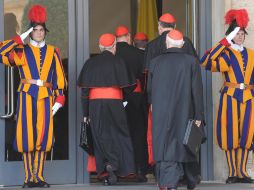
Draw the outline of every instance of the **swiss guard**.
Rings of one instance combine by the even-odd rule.
[[[231,10],[226,13],[225,20],[229,26],[226,32],[226,37],[213,47],[210,51],[206,52],[201,61],[202,66],[213,72],[221,72],[223,76],[224,82],[220,92],[221,92],[219,107],[215,124],[215,137],[220,148],[225,151],[229,170],[229,174],[226,183],[253,183],[253,179],[251,179],[246,170],[246,166],[249,152],[254,147],[253,143],[254,127],[254,51],[243,46],[244,41],[247,34],[246,29],[249,20],[247,11],[243,8],[238,10]]]
[[[67,82],[65,76],[59,50],[55,47],[45,43],[45,38],[48,31],[46,27],[46,9],[42,6],[38,5],[34,5],[29,11],[28,17],[30,21],[30,29],[19,36],[14,37],[13,39],[1,42],[0,47],[0,62],[8,66],[17,66],[20,74],[20,84],[18,90],[16,136],[14,142],[14,149],[23,154],[25,177],[23,188],[37,187],[44,188],[48,188],[49,184],[45,180],[43,176],[44,165],[47,151],[50,151],[54,144],[53,125],[53,115],[63,106],[65,101],[64,90],[67,86]],[[24,39],[29,36],[29,43],[24,45]]]

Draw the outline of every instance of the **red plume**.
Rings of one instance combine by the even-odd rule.
[[[248,24],[249,20],[248,14],[246,9],[242,9],[236,10],[232,9],[228,11],[225,16],[225,20],[226,24],[230,24],[229,25],[233,22],[232,21],[236,20],[238,26],[242,28],[246,28]]]
[[[34,6],[30,8],[29,12],[28,17],[31,22],[40,23],[45,23],[47,18],[46,18],[47,16],[45,7],[44,7],[40,5],[34,5]]]

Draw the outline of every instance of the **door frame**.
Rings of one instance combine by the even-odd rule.
[[[79,143],[80,127],[79,128],[80,123],[83,119],[82,115],[81,98],[81,93],[80,89],[77,88],[77,80],[80,72],[83,66],[85,61],[90,57],[89,42],[89,0],[75,0],[76,2],[76,38],[75,37],[76,45],[76,64],[75,71],[76,77],[71,81],[69,81],[73,83],[71,84],[75,89],[76,97],[76,124],[75,126],[77,126],[76,134],[77,152],[76,150],[77,158],[77,184],[86,184],[90,183],[90,175],[87,171],[86,169],[87,159],[87,154],[79,147],[78,146]]]
[[[211,72],[208,72],[203,69],[202,70],[203,89],[204,99],[204,104],[205,116],[206,126],[207,142],[202,145],[201,150],[201,170],[202,180],[206,180],[209,181],[214,180],[214,170],[213,147],[213,110],[212,87],[212,76]],[[212,47],[212,9],[211,11],[212,4],[212,0],[208,0],[204,1],[199,1],[198,12],[199,14],[197,15],[198,19],[198,27],[195,29],[198,31],[199,39],[199,52],[200,58],[206,50]]]

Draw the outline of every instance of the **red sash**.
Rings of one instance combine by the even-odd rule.
[[[123,96],[122,89],[115,87],[100,87],[96,88],[91,88],[89,92],[89,99],[123,99]]]

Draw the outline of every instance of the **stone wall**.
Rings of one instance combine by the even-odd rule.
[[[22,19],[24,12],[24,7],[27,5],[28,1],[29,0],[21,0],[23,1],[17,0],[5,0],[4,3],[4,11],[5,15],[7,13],[14,13],[16,15],[17,21],[19,25],[19,30],[17,31],[15,32],[19,33],[21,32],[20,29],[22,28],[21,23],[22,25]]]
[[[212,44],[214,45],[224,37],[224,7],[225,7],[224,2],[226,1],[216,0],[212,0]],[[214,142],[214,179],[219,181],[224,180],[226,179],[228,174],[226,161],[224,152],[217,147],[215,140]],[[215,119],[218,107],[219,101],[219,91],[222,85],[222,77],[221,73],[213,73],[212,78],[213,91],[212,97],[213,95],[213,116],[214,116],[213,120],[215,121]]]

